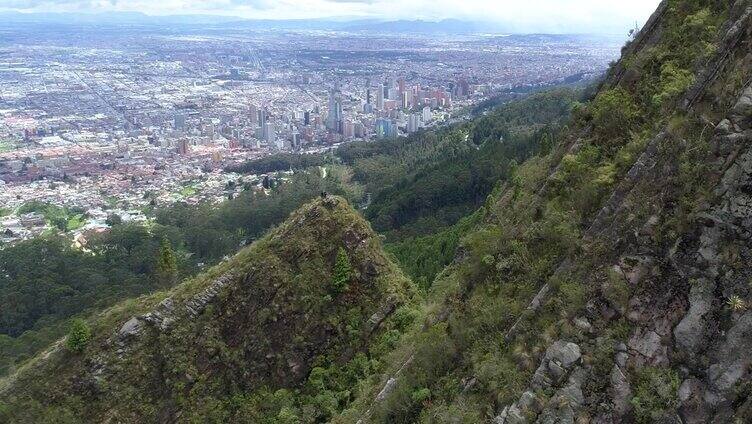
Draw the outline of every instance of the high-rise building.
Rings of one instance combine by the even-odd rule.
[[[432,113],[430,107],[426,106],[425,106],[422,111],[422,117],[423,123],[425,123],[429,122],[432,118]]]
[[[405,91],[401,93],[401,98],[402,108],[406,109],[410,108],[413,103],[413,99],[412,92],[410,91]]]
[[[329,95],[328,112],[326,126],[330,131],[337,133],[341,133],[342,131],[343,116],[342,101],[342,97],[341,92],[338,87],[330,91]]]
[[[187,154],[189,152],[189,148],[188,143],[186,139],[182,139],[178,141],[177,146],[177,153],[183,155]]]
[[[386,118],[380,118],[376,120],[375,127],[375,131],[378,138],[396,137],[397,131],[396,133],[397,128],[391,120]]]
[[[258,121],[259,127],[263,129],[264,128],[266,123],[267,123],[268,114],[266,108],[263,108],[258,111]]]
[[[291,144],[291,148],[295,151],[299,151],[301,148],[301,135],[297,130],[292,133]]]
[[[379,110],[383,110],[384,108],[384,94],[383,90],[379,89],[376,93],[376,109]]]
[[[343,129],[343,136],[346,138],[353,138],[355,135],[355,127],[354,123],[348,120],[344,122]]]
[[[418,131],[420,124],[420,118],[418,114],[410,114],[408,118],[407,127],[407,132],[409,133],[413,133]]]
[[[262,128],[263,132],[263,138],[268,144],[271,147],[275,146],[277,139],[276,135],[276,131],[274,123],[269,122],[265,122]]]

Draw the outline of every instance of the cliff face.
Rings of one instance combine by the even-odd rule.
[[[63,417],[82,422],[160,422],[222,420],[260,422],[264,410],[249,399],[255,396],[262,404],[268,394],[282,393],[291,398],[295,390],[304,392],[313,368],[318,367],[318,371],[351,365],[385,331],[394,330],[393,313],[411,294],[410,283],[382,253],[380,243],[368,224],[340,198],[330,196],[303,207],[270,234],[211,271],[168,292],[118,306],[93,321],[95,338],[81,355],[57,347],[22,370],[3,388],[2,397],[9,419],[19,422],[56,422]],[[342,248],[351,266],[340,266],[349,276],[338,282],[333,269]],[[321,412],[312,407],[308,412],[314,418]]]
[[[737,1],[729,8],[727,20],[720,26],[716,52],[697,66],[695,81],[676,103],[675,120],[660,129],[597,214],[585,234],[589,243],[602,243],[608,281],[594,271],[584,278],[587,284],[599,285],[598,293],[572,322],[586,335],[583,341],[559,341],[549,346],[525,393],[515,402],[503,407],[495,422],[525,422],[535,416],[538,422],[555,422],[588,415],[596,422],[747,422],[752,419],[751,374],[752,325],[750,269],[750,204],[752,120],[751,52],[752,32],[752,7],[749,2]],[[661,42],[661,29],[668,13],[675,13],[681,2],[663,2],[636,44],[635,56]],[[701,168],[702,189],[692,193],[703,200],[689,209],[680,207],[682,186],[697,183],[682,179],[683,168]],[[606,83],[616,87],[629,87],[640,75],[619,68],[630,58],[629,51]],[[597,352],[601,343],[612,343],[613,360],[610,366],[579,355],[580,347]],[[708,135],[706,146],[691,146],[684,138],[695,136],[675,127],[694,121],[690,126]],[[586,373],[592,373],[594,367],[604,367],[602,393],[584,385]],[[618,325],[626,324],[630,330],[621,341],[608,334]],[[689,161],[686,153],[689,148],[706,149],[708,153]],[[553,397],[541,405],[536,390],[553,390]],[[672,225],[678,213],[687,214],[679,226]],[[620,284],[626,289],[619,300],[613,293]],[[569,362],[557,358],[571,351]],[[551,399],[566,406],[551,405]]]
[[[444,291],[434,298],[435,312],[422,334],[438,333],[454,363],[423,362],[424,343],[409,340],[410,354],[399,359],[352,416],[363,422],[440,422],[448,416],[459,422],[492,421],[496,423],[620,422],[723,423],[752,421],[752,269],[748,266],[752,250],[752,192],[752,2],[741,0],[733,2],[668,0],[662,3],[638,36],[623,51],[623,58],[611,68],[596,97],[576,114],[571,131],[562,133],[561,148],[550,157],[521,166],[518,182],[510,184],[486,205],[486,222],[466,240],[461,254],[435,283]],[[409,396],[425,388],[431,391],[430,403],[410,403]]]

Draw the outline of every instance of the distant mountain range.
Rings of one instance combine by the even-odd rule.
[[[498,24],[450,19],[440,21],[406,20],[387,21],[374,19],[353,18],[347,19],[263,20],[253,19],[244,19],[232,16],[210,15],[178,15],[156,16],[135,12],[81,13],[36,13],[0,12],[0,25],[29,24],[92,25],[144,26],[159,25],[221,25],[227,27],[255,29],[344,31],[404,33],[443,33],[456,34],[479,33],[505,33],[504,29]]]
[[[0,18],[3,24],[24,23],[46,23],[80,25],[85,24],[150,25],[175,24],[180,25],[203,24],[217,24],[235,21],[240,19],[232,16],[208,15],[179,15],[157,16],[149,15],[137,12],[78,13],[24,13],[11,11],[9,12],[0,12]]]

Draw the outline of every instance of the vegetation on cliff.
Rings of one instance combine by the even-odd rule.
[[[293,213],[288,220],[226,262],[167,291],[127,301],[90,320],[91,336],[80,350],[56,347],[30,362],[0,385],[0,419],[64,422],[81,420],[286,423],[543,422],[656,422],[680,418],[687,422],[742,422],[752,414],[748,352],[752,330],[748,261],[752,255],[747,228],[752,219],[748,189],[752,155],[747,147],[752,127],[752,55],[746,47],[752,38],[752,5],[747,1],[666,0],[643,30],[628,45],[590,100],[568,92],[543,94],[503,107],[471,123],[381,143],[355,143],[335,153],[339,178],[329,186],[357,200],[364,191],[373,195],[365,214],[389,242],[386,255],[370,225],[339,197],[322,198]],[[248,224],[239,202],[218,209],[234,219],[207,219],[232,241],[255,233],[231,222]],[[164,215],[160,225],[190,228],[191,208],[174,220]],[[202,237],[182,239],[203,258],[228,247],[199,249]],[[267,200],[291,209],[302,196]],[[296,178],[318,184],[312,169],[297,171]],[[415,283],[411,283],[389,258],[395,257]]]

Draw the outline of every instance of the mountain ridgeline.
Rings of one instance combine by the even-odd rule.
[[[411,314],[401,307],[411,301],[414,289],[396,266],[383,254],[378,237],[341,197],[328,196],[301,207],[280,227],[211,270],[168,291],[127,301],[96,316],[90,331],[94,336],[75,349],[57,344],[9,379],[10,387],[0,388],[15,404],[0,411],[18,422],[167,422],[186,420],[197,422],[243,421],[262,422],[269,409],[295,423],[301,409],[313,419],[324,420],[352,396],[345,388],[374,372],[371,362],[390,347],[391,341],[411,324]]]
[[[68,335],[0,381],[0,422],[24,422],[438,423],[746,423],[752,421],[752,242],[752,49],[752,1],[664,0],[586,102],[555,95],[547,109],[527,109],[525,101],[508,105],[471,123],[402,140],[347,146],[328,158],[279,158],[254,165],[266,171],[299,164],[339,168],[336,192],[356,200],[364,190],[375,194],[362,218],[342,196],[322,196],[302,206],[279,225],[229,259],[167,290],[125,301],[79,322]],[[385,234],[387,253],[372,226]]]

